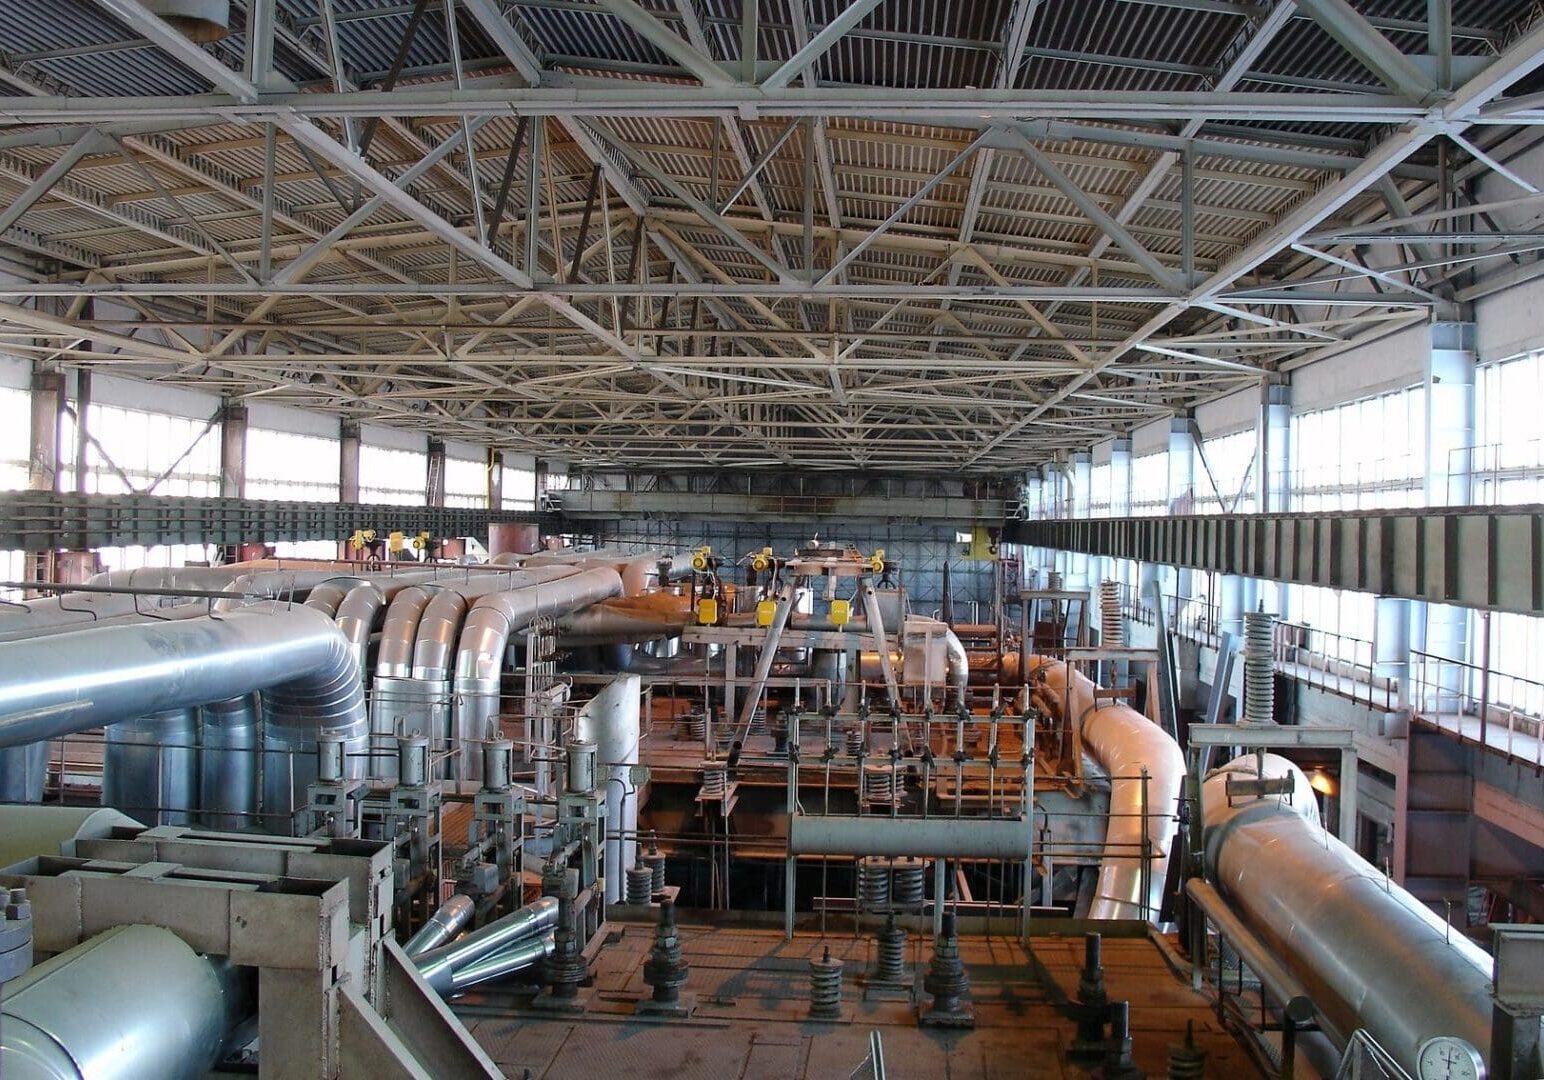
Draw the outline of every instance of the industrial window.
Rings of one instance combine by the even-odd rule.
[[[26,390],[0,387],[0,490],[24,490],[29,485],[30,432],[30,393]]]
[[[1256,433],[1252,428],[1204,440],[1204,464],[1198,457],[1196,464],[1197,513],[1206,514],[1231,513],[1250,513],[1254,511]]]
[[[85,467],[87,493],[117,494],[141,493],[168,496],[214,497],[220,492],[220,429],[218,423],[92,403],[87,410],[88,442]],[[74,418],[67,414],[62,425],[62,453],[65,490],[74,490],[77,441]]]
[[[246,437],[246,493],[248,498],[293,501],[336,502],[339,497],[340,448],[338,440],[267,429],[249,428]]]
[[[502,468],[502,509],[515,510],[534,510],[536,506],[536,474],[534,470],[513,467],[506,465]]]
[[[1294,415],[1291,428],[1292,468],[1290,483],[1294,510],[1304,512],[1344,509],[1369,509],[1424,505],[1426,427],[1424,386],[1418,386],[1325,409]]]
[[[105,570],[130,570],[145,567],[179,567],[190,564],[208,564],[214,562],[217,550],[214,545],[177,544],[171,545],[108,547],[97,549],[97,554]]]
[[[1090,484],[1091,492],[1089,512],[1092,517],[1112,517],[1114,501],[1112,488],[1113,470],[1109,462],[1092,466],[1090,474]]]
[[[487,508],[487,469],[483,462],[451,457],[446,458],[445,505],[452,507]]]
[[[1544,717],[1544,623],[1540,618],[1513,613],[1496,612],[1490,615],[1490,644],[1488,656],[1489,686],[1485,698],[1492,706],[1502,709],[1514,709],[1534,717]],[[1471,657],[1478,658],[1484,655],[1480,649],[1485,621],[1478,612],[1471,612]],[[1476,699],[1482,695],[1477,672],[1471,679],[1471,692]]]
[[[1358,665],[1371,665],[1376,622],[1376,598],[1373,594],[1311,586],[1291,584],[1286,586],[1286,607],[1284,621],[1311,628],[1306,640],[1297,641],[1298,645],[1313,652]]]
[[[1168,456],[1166,452],[1160,451],[1134,458],[1131,463],[1131,480],[1130,506],[1132,516],[1160,516],[1168,511]]]
[[[1488,505],[1544,502],[1544,419],[1538,404],[1544,397],[1544,353],[1534,353],[1482,366],[1476,373],[1476,411],[1475,446],[1467,452],[1469,460],[1450,463],[1449,472],[1458,472],[1466,463],[1473,473],[1472,501]]]
[[[360,501],[366,503],[424,506],[426,502],[427,457],[426,452],[390,449],[362,444],[359,459]]]
[[[25,552],[18,550],[0,550],[0,580],[9,581],[20,581],[27,580],[25,568]],[[0,600],[14,601],[22,599],[23,590],[15,589],[0,589]]]

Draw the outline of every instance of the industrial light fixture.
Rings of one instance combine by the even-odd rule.
[[[1321,766],[1311,772],[1308,777],[1311,788],[1323,796],[1332,797],[1337,794],[1337,785],[1335,781]]]

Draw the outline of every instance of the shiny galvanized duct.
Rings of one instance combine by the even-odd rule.
[[[1110,810],[1095,897],[1087,917],[1095,919],[1156,919],[1161,902],[1169,857],[1177,827],[1176,809],[1185,774],[1184,758],[1174,739],[1140,713],[1119,703],[1094,709],[1094,683],[1074,669],[1068,686],[1068,665],[1039,656],[1030,658],[1030,672],[1043,683],[1041,692],[1056,712],[1067,709],[1074,724],[1080,726],[1082,746],[1111,777]],[[1148,846],[1145,895],[1143,845],[1144,835]],[[1140,775],[1147,773],[1146,789]],[[1147,814],[1144,834],[1143,808]]]
[[[377,670],[370,698],[371,734],[370,776],[391,779],[396,777],[395,735],[398,730],[427,734],[435,752],[443,752],[450,744],[452,736],[451,672],[454,652],[467,610],[478,598],[507,589],[568,577],[579,572],[574,566],[556,565],[525,571],[485,573],[423,584],[399,592],[388,609],[377,659]]]
[[[199,823],[208,828],[227,832],[258,824],[258,772],[260,741],[257,699],[250,694],[236,698],[207,704],[201,710]]]
[[[413,959],[450,942],[470,924],[476,908],[475,901],[463,894],[454,894],[444,901],[434,914],[402,947],[406,956]]]
[[[595,743],[598,766],[608,773],[604,787],[607,807],[606,847],[607,855],[606,899],[608,903],[620,903],[625,868],[634,866],[637,846],[638,806],[636,789],[630,778],[630,767],[638,762],[641,733],[641,679],[636,675],[624,675],[609,683],[578,711],[573,737]]]
[[[1344,1034],[1363,1027],[1413,1075],[1418,1046],[1431,1036],[1448,1035],[1465,1039],[1488,1060],[1491,1035],[1490,957],[1320,826],[1312,793],[1300,770],[1284,757],[1264,755],[1264,775],[1292,777],[1293,796],[1233,797],[1231,807],[1226,789],[1228,774],[1255,775],[1257,757],[1241,758],[1211,773],[1202,788],[1207,872],[1234,913],[1300,982],[1331,1028]]]
[[[265,727],[264,811],[285,816],[304,801],[307,785],[314,779],[316,737],[320,732],[343,737],[353,752],[363,751],[367,727],[356,663],[346,641],[328,616],[310,608],[269,602],[216,616],[161,623],[108,627],[0,645],[0,747],[19,746],[172,709],[189,708],[262,690]]]
[[[7,1076],[36,1080],[200,1080],[218,1060],[228,1031],[247,1006],[228,965],[199,955],[171,931],[147,925],[129,925],[113,928],[41,964],[6,985],[0,1009],[0,1055]]]
[[[105,729],[101,798],[102,804],[148,824],[191,825],[199,798],[199,711],[196,707],[169,710],[109,725]]]
[[[523,943],[538,941],[558,924],[559,904],[555,898],[543,897],[481,928],[453,943],[420,954],[414,959],[424,980],[442,995],[452,993],[468,984],[456,982],[455,974],[487,958],[503,953]]]
[[[473,741],[481,738],[498,715],[502,672],[510,637],[541,616],[556,616],[620,594],[622,586],[620,575],[611,568],[592,568],[560,579],[485,596],[477,601],[466,620],[456,658],[454,688],[456,737],[462,749],[462,778],[478,779],[482,762]]]

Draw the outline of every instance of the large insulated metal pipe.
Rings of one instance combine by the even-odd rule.
[[[689,597],[683,594],[662,591],[629,597],[616,597],[564,615],[558,621],[559,644],[564,647],[635,643],[677,636],[696,620]]]
[[[335,621],[349,643],[361,675],[361,686],[368,690],[369,648],[373,634],[387,602],[387,593],[374,582],[362,581],[348,591],[336,611]]]
[[[415,958],[420,974],[438,993],[445,994],[454,990],[454,972],[484,958],[503,951],[518,943],[551,931],[558,922],[559,904],[555,897],[543,897],[479,929],[455,942],[423,953]]]
[[[228,831],[254,826],[258,823],[258,763],[260,744],[257,699],[250,694],[228,700],[208,703],[201,709],[199,822],[207,828]]]
[[[606,770],[605,791],[607,810],[606,848],[606,899],[608,903],[620,903],[625,869],[634,865],[637,846],[638,807],[636,789],[630,777],[631,767],[639,762],[641,681],[637,674],[622,676],[612,681],[580,709],[575,722],[574,737],[595,743],[598,763]]]
[[[1067,709],[1073,722],[1081,728],[1081,744],[1110,777],[1111,793],[1105,848],[1089,919],[1155,919],[1160,907],[1170,853],[1177,828],[1176,809],[1185,773],[1184,758],[1174,739],[1140,713],[1119,703],[1095,709],[1094,684],[1074,668],[1070,670],[1064,662],[1031,656],[1030,670],[1041,683],[1045,703],[1057,712]]]
[[[795,813],[789,820],[788,854],[904,856],[994,859],[1022,862],[1030,858],[1032,826],[1028,820],[997,818],[894,818],[881,815],[848,816]]]
[[[1488,1060],[1491,1034],[1490,960],[1483,951],[1322,828],[1313,807],[1313,795],[1301,771],[1283,757],[1243,758],[1213,772],[1203,784],[1202,803],[1207,870],[1231,909],[1301,983],[1330,1027],[1345,1034],[1363,1027],[1413,1075],[1418,1047],[1437,1034],[1463,1038]],[[1229,775],[1253,775],[1262,760],[1266,776],[1291,777],[1293,796],[1250,797],[1226,790]]]
[[[469,925],[475,912],[476,904],[469,896],[457,893],[449,897],[414,935],[403,945],[404,953],[410,958],[416,958],[451,941]]]
[[[105,728],[101,798],[102,804],[148,824],[190,825],[199,800],[199,709],[182,707],[112,724]]]
[[[954,695],[953,704],[957,706],[968,701],[970,674],[969,658],[962,642],[953,629],[948,629],[944,636],[949,683]]]
[[[126,925],[109,930],[41,964],[6,985],[0,1013],[0,1056],[6,1076],[35,1080],[196,1080],[205,1076],[218,1059],[231,1022],[243,1011],[242,995],[236,992],[228,965],[201,956],[170,931],[147,925]]]
[[[510,637],[541,616],[555,616],[621,594],[621,578],[614,569],[593,568],[562,578],[485,596],[478,600],[467,617],[456,657],[454,686],[455,732],[462,751],[462,778],[478,779],[481,764],[474,740],[481,738],[498,715],[502,672]]]
[[[314,775],[317,735],[339,736],[355,752],[364,749],[367,724],[356,663],[345,639],[327,615],[309,608],[266,602],[218,616],[79,631],[47,638],[0,644],[0,747],[28,744],[172,709],[189,708],[262,690],[265,733],[264,812],[287,815],[301,802]]]

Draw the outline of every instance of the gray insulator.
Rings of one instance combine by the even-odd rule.
[[[666,856],[659,850],[654,834],[650,833],[648,850],[642,857],[642,861],[650,870],[652,878],[651,890],[655,895],[664,892],[666,885]]]
[[[961,1001],[969,992],[969,979],[961,961],[954,914],[949,912],[944,914],[942,932],[935,940],[933,952],[924,982],[924,990],[933,997],[933,1011],[946,1013],[959,1011]]]
[[[1097,933],[1085,934],[1085,959],[1075,997],[1080,1004],[1101,1006],[1107,1003],[1102,964],[1102,936]]]
[[[626,871],[626,904],[633,906],[646,906],[650,903],[653,893],[653,875],[649,867],[640,863]]]
[[[1051,591],[1062,591],[1063,585],[1063,579],[1061,573],[1054,571],[1048,571],[1047,576],[1046,590]]]
[[[895,910],[903,912],[920,912],[926,897],[926,863],[923,859],[908,856],[894,859],[891,869],[891,900]]]
[[[727,767],[723,762],[713,761],[706,761],[701,768],[702,775],[701,792],[704,796],[718,797],[723,795],[727,787]]]
[[[684,725],[686,736],[689,740],[701,742],[706,738],[706,716],[702,711],[694,710],[684,716]]]
[[[864,802],[871,805],[892,805],[896,798],[896,775],[894,765],[886,764],[866,764],[861,774],[862,796]]]
[[[677,1004],[681,991],[687,980],[689,966],[684,960],[672,902],[666,899],[660,906],[660,920],[656,927],[656,934],[649,958],[643,965],[643,981],[653,988],[652,999],[660,1004]]]
[[[864,736],[861,727],[854,726],[845,732],[845,745],[847,754],[855,758],[862,755],[864,748]]]
[[[857,891],[860,907],[863,911],[871,913],[882,912],[889,909],[891,897],[891,879],[888,861],[879,857],[867,857],[859,861],[857,875]]]
[[[831,959],[829,947],[825,947],[821,960],[810,960],[810,1007],[809,1016],[813,1019],[837,1019],[840,1015],[842,992],[842,961]]]
[[[1169,1045],[1167,1068],[1169,1080],[1203,1080],[1208,1053],[1194,1044],[1194,1021],[1188,1021],[1184,1043]]]
[[[1244,715],[1247,721],[1255,723],[1272,723],[1274,719],[1274,671],[1273,642],[1274,614],[1256,611],[1245,613],[1244,681],[1245,685]]]
[[[1100,582],[1099,591],[1101,637],[1100,644],[1105,647],[1121,647],[1124,643],[1123,626],[1119,602],[1118,582],[1107,579]]]
[[[874,974],[875,980],[891,983],[902,983],[907,981],[907,964],[906,960],[907,932],[897,925],[893,911],[888,917],[885,926],[877,935],[877,962]]]
[[[748,734],[756,736],[766,736],[769,732],[767,716],[765,708],[758,708],[753,713],[748,728]]]

